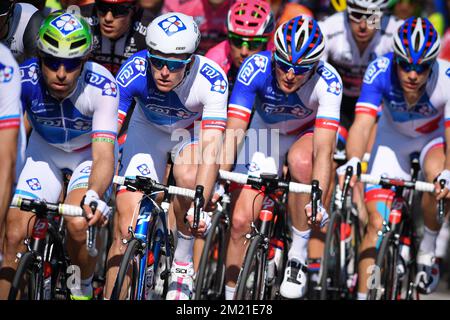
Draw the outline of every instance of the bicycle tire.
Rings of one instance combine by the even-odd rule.
[[[246,295],[248,287],[249,276],[253,269],[255,270],[253,277],[253,282],[252,286],[253,292],[251,292],[251,300],[261,300],[265,292],[265,281],[264,277],[265,271],[265,253],[263,252],[262,245],[264,241],[263,235],[257,234],[251,241],[245,257],[243,267],[238,279],[236,291],[236,300],[247,300]],[[259,261],[258,256],[258,252],[260,252],[260,258],[263,261]]]
[[[336,248],[334,258],[335,263],[331,281],[332,285],[336,287],[340,290],[341,281],[340,278],[341,273],[339,261],[341,252],[340,251],[340,229],[342,216],[338,211],[334,211],[331,215],[327,230],[325,241],[324,256],[321,262],[321,268],[320,275],[321,273],[320,284],[321,289],[320,296],[320,300],[328,300],[335,295],[329,295],[328,290],[328,279],[331,272],[330,263],[333,258],[331,254],[333,247]],[[338,293],[334,299],[339,299],[339,295]]]
[[[137,239],[132,239],[128,244],[125,252],[122,258],[121,262],[111,296],[111,300],[119,300],[121,291],[130,266],[131,265],[133,269],[130,283],[131,287],[130,300],[134,300],[135,298],[136,287],[133,283],[136,281],[137,277],[136,278],[137,267],[135,264],[135,259],[138,250],[140,246],[140,241]]]
[[[35,263],[36,258],[33,252],[28,251],[22,255],[19,262],[18,267],[14,276],[7,300],[16,300],[18,294],[22,284],[26,277],[27,272],[31,273],[28,280],[28,296],[30,300],[35,300],[37,296],[36,289],[37,286],[35,282],[37,278],[33,276],[33,271],[32,269]]]
[[[391,251],[391,239],[394,235],[393,231],[388,231],[384,236],[377,254],[375,266],[371,276],[374,276],[376,281],[379,285],[369,289],[368,296],[368,300],[376,300],[384,298],[386,299],[389,293],[391,284],[390,284],[395,278],[395,265],[393,262],[394,258]],[[375,272],[379,272],[379,274],[374,274]]]

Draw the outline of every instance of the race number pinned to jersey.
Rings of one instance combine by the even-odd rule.
[[[13,67],[7,66],[4,65],[0,63],[0,83],[5,83],[9,82],[12,78],[14,70]]]
[[[37,84],[39,79],[40,71],[39,73],[39,68],[37,63],[32,63],[32,64],[25,66],[21,67],[20,70],[21,74],[22,82],[30,82],[33,84]]]
[[[200,75],[201,73],[211,84],[211,91],[222,93],[222,94],[226,92],[228,86],[227,82],[219,71],[210,65],[206,63],[205,63],[200,71]]]
[[[54,26],[62,35],[66,36],[78,30],[82,29],[82,25],[81,24],[78,20],[74,19],[71,15],[66,13],[60,16],[59,16],[50,22],[50,24]]]
[[[369,65],[364,77],[364,82],[368,84],[372,84],[373,82],[380,73],[384,72],[388,69],[390,62],[390,60],[386,57],[380,57]]]
[[[140,57],[136,57],[130,61],[123,67],[119,73],[116,78],[118,83],[123,87],[127,87],[135,79],[140,76],[145,76],[145,72],[147,67],[147,63],[146,59]]]
[[[183,30],[186,30],[186,27],[182,21],[175,15],[173,15],[163,20],[158,24],[164,31],[168,36],[170,36],[174,34]]]
[[[41,185],[38,179],[39,178],[33,178],[26,180],[26,181],[31,190],[35,191],[40,190],[42,189]]]
[[[265,73],[269,59],[265,56],[256,54],[246,60],[238,75],[238,81],[245,85],[249,85],[256,76],[256,75],[260,73]]]
[[[327,82],[328,87],[327,91],[338,96],[339,95],[341,94],[342,90],[342,84],[337,76],[330,70],[323,65],[322,65],[317,69],[317,73]]]
[[[107,78],[99,74],[90,71],[86,73],[85,80],[88,84],[92,85],[102,90],[102,95],[110,96],[115,97],[117,96],[117,87],[115,83],[111,81]]]

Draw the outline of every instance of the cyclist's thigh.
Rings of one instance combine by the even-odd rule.
[[[251,222],[256,220],[262,207],[264,195],[259,191],[252,189],[249,185],[243,186],[232,185],[230,188],[231,194],[231,199],[232,207],[231,205],[232,223],[232,233],[238,232],[242,235],[246,234],[250,230]]]
[[[420,164],[426,179],[430,182],[444,169],[445,161],[445,140],[443,136],[441,136],[431,140],[422,150],[420,156]]]
[[[171,153],[175,156],[174,163],[173,172],[176,183],[178,186],[192,189],[195,188],[196,177],[197,173],[197,169],[199,162],[199,148],[198,139],[194,138],[192,140],[180,145],[175,146]]]
[[[310,183],[312,176],[313,152],[313,133],[309,131],[300,136],[290,147],[288,155],[288,164],[290,173],[293,178],[297,181],[303,183]]]

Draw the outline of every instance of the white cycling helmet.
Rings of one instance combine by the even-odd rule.
[[[146,39],[146,43],[149,48],[156,50],[165,54],[191,54],[195,52],[200,41],[201,35],[198,26],[192,17],[179,12],[170,12],[155,18],[151,23],[147,29]]]
[[[360,9],[364,10],[377,8],[381,10],[385,10],[388,6],[390,2],[390,0],[347,0],[347,8],[352,9]]]

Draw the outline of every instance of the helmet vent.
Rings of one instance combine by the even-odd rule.
[[[86,44],[86,39],[82,39],[72,43],[70,47],[71,51],[73,49],[75,49],[82,46]]]
[[[58,41],[52,38],[47,34],[44,34],[43,39],[44,37],[44,40],[54,47],[56,48],[60,48],[59,47]]]

